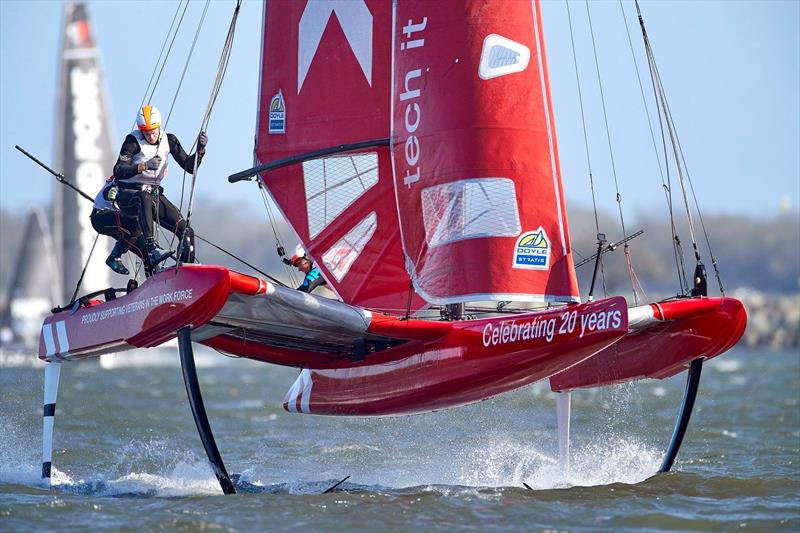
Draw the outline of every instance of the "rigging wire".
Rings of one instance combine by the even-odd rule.
[[[139,107],[140,110],[146,101],[150,103],[159,83],[162,74],[172,50],[176,38],[181,26],[189,5],[189,0],[187,0],[180,17],[177,26],[175,26],[176,19],[184,0],[179,0],[177,7],[160,52]],[[160,228],[160,223],[158,219],[159,211],[154,204],[155,214],[155,227]],[[135,270],[134,276],[137,277],[142,265],[140,262]],[[136,123],[135,119],[131,129],[135,127]],[[159,72],[156,78],[156,71]],[[155,83],[152,82],[155,76]],[[169,46],[167,48],[167,42],[169,42]],[[163,53],[166,48],[166,54]],[[157,237],[158,233],[153,236]],[[175,28],[174,34],[173,27]]]
[[[143,95],[138,110],[144,106],[145,101],[149,104],[154,95],[171,52],[185,15],[189,5],[189,0],[186,0],[180,19],[177,18],[184,0],[178,0],[178,4],[173,15],[162,45],[151,74]],[[135,279],[138,275],[143,263],[135,259],[131,259],[138,265],[134,270],[134,277]],[[136,119],[134,119],[131,129],[136,128]],[[156,219],[158,216],[158,211],[156,208]],[[177,19],[178,25],[174,26]],[[172,28],[176,28],[173,34]],[[158,71],[158,75],[156,78],[156,71]],[[169,41],[169,47],[166,46]],[[152,82],[155,77],[155,83]],[[172,35],[172,40],[169,39]]]
[[[190,48],[176,89],[168,112],[167,117],[162,126],[162,135],[166,134],[167,125],[169,121],[181,89],[187,71],[191,60],[209,8],[210,0],[206,0],[206,2],[197,27],[195,31],[194,37]],[[182,211],[185,191],[186,174],[186,170],[183,170],[182,177],[180,202],[179,203],[179,211]],[[173,248],[175,239],[177,235],[174,231],[170,238],[169,249]],[[161,232],[163,237],[164,233],[162,228]],[[155,214],[158,215],[158,209]]]
[[[663,185],[664,179],[664,170],[661,159],[659,155],[652,122],[648,110],[641,74],[636,56],[634,50],[631,34],[622,0],[619,0],[621,14],[625,27],[632,59],[635,70],[637,75],[637,79],[640,91],[641,99],[648,125],[653,148],[656,158]]]
[[[637,2],[636,7],[646,52],[656,106],[658,110],[657,117],[658,117],[665,163],[666,179],[666,184],[662,183],[670,215],[673,248],[675,257],[679,283],[682,294],[686,294],[689,290],[681,241],[676,229],[672,196],[672,187],[666,136],[664,129],[664,119],[661,112],[663,95],[658,92],[656,80],[657,74],[654,70],[655,66],[655,60],[641,14]]]
[[[606,106],[601,75],[599,67],[599,62],[591,17],[588,0],[585,0],[587,14],[593,50],[594,57],[603,113],[609,153],[616,193],[616,197],[624,239],[627,235],[621,203],[621,195],[619,191],[618,181],[615,161],[611,139]]]
[[[593,210],[596,228],[596,234],[600,234],[599,220],[597,206],[593,175],[589,148],[588,137],[585,114],[576,51],[571,14],[569,6],[569,0],[565,0],[566,5],[572,50],[574,68],[578,92],[584,142],[588,172],[589,181],[592,198]],[[601,275],[603,286],[604,294],[607,295],[607,290],[602,257],[601,260]]]
[[[261,270],[238,256],[216,244],[198,235],[194,235],[198,240],[202,241],[211,246],[224,253],[262,275],[274,283],[281,286],[286,287],[287,285],[279,280]]]
[[[205,113],[201,122],[200,132],[205,131],[209,123],[212,111],[223,82],[231,54],[236,25],[241,5],[241,0],[237,1],[218,65],[216,78],[214,82]],[[186,221],[186,225],[190,227],[193,208],[194,194],[196,185],[198,160],[196,153],[192,175]],[[181,247],[186,246],[185,239],[181,239],[177,256],[180,257]]]
[[[169,121],[184,80],[187,71],[206,16],[209,8],[210,0],[206,0],[205,5],[190,48],[187,58],[171,103],[167,117],[163,125],[163,129],[165,130]]]
[[[88,265],[92,257],[97,244],[100,233],[96,234],[93,244],[88,255],[84,265],[82,271],[70,300],[70,304],[75,301],[76,297],[81,286],[88,267]]]
[[[264,206],[268,214],[268,217],[275,241],[277,247],[283,248],[283,244],[278,231],[277,230],[277,225],[276,218],[273,214],[265,189],[260,178],[257,181],[257,182]],[[285,273],[295,287],[298,285],[293,268],[281,261]]]
[[[677,170],[683,195],[689,229],[696,261],[700,266],[701,260],[695,234],[693,221],[684,178],[684,173],[691,189],[692,195],[712,262],[721,292],[724,296],[724,289],[716,260],[714,256],[707,230],[705,226],[691,179],[680,142],[678,138],[674,122],[663,85],[656,65],[654,55],[648,37],[639,5],[636,0],[637,12],[651,68],[654,88],[657,92],[661,105],[660,109],[668,128]],[[687,282],[687,293],[689,286]]]
[[[146,100],[149,104],[151,101],[160,80],[162,74],[166,65],[166,63],[173,46],[183,20],[189,5],[189,0],[187,0],[175,31],[172,36],[168,49],[160,68],[154,84],[150,93]]]
[[[662,145],[664,152],[664,165],[662,162],[656,140],[653,126],[645,95],[644,85],[633,45],[630,29],[622,0],[619,0],[620,12],[625,28],[632,60],[635,69],[637,81],[639,86],[642,105],[647,121],[654,154],[657,162],[663,190],[670,220],[671,238],[671,245],[673,252],[679,284],[682,292],[686,292],[685,277],[685,270],[682,270],[682,254],[674,216],[671,183],[663,124],[660,113],[658,114]],[[640,287],[644,293],[643,286],[639,283]],[[659,101],[656,94],[656,101]]]
[[[682,148],[678,138],[678,146],[683,164],[686,169],[687,177],[697,213],[708,249],[712,264],[718,284],[721,295],[725,297],[725,292],[715,255],[713,251],[706,227],[704,221],[690,175],[684,157]]]
[[[179,0],[168,31],[166,35],[160,52],[157,60],[155,64],[146,88],[144,92],[143,97],[139,105],[139,109],[141,109],[147,99],[147,95],[150,89],[163,56],[165,49],[173,28],[183,0]],[[135,118],[131,128],[135,127],[136,123]],[[169,56],[169,50],[166,55]],[[166,63],[166,58],[163,59]],[[188,5],[188,0],[187,1],[187,7]],[[178,27],[179,29],[180,23]],[[171,45],[170,50],[171,52]]]
[[[673,155],[675,159],[677,171],[685,208],[690,235],[696,260],[700,261],[699,251],[697,245],[694,226],[684,178],[684,169],[681,164],[674,122],[667,102],[665,92],[657,68],[654,63],[655,80],[658,90],[661,95],[662,111],[664,115],[672,147]]]
[[[680,173],[681,167],[686,176],[686,181],[688,181],[698,216],[701,223],[701,228],[703,232],[715,272],[721,293],[724,295],[724,288],[721,279],[716,260],[712,250],[709,237],[705,226],[689,172],[675,126],[671,111],[664,95],[664,108],[670,128],[671,138],[673,137],[673,148],[675,152],[676,163],[678,167],[690,231],[695,256],[697,263],[701,262],[698,245],[696,240],[692,216],[687,193],[683,178],[683,174]],[[659,77],[659,85],[662,84]],[[663,85],[661,89],[663,92]]]
[[[592,200],[597,233],[600,233],[599,222],[596,199],[589,147],[583,99],[578,67],[574,37],[569,1],[565,0],[569,26],[575,75],[578,92],[584,142]]]
[[[599,66],[596,43],[588,0],[585,0],[587,15],[592,43],[593,54],[601,100],[608,147],[616,195],[616,200],[620,217],[621,226],[624,239],[628,236],[625,224],[622,206],[622,197],[619,188],[615,161],[612,144],[602,81]],[[626,243],[624,247],[624,254],[632,291],[634,303],[639,304],[640,300],[636,285],[636,277],[633,266],[629,245]]]

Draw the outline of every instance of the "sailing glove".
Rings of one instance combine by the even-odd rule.
[[[116,200],[118,193],[119,188],[115,186],[111,186],[113,187],[108,188],[106,194],[106,199],[110,201],[110,202],[114,202]]]
[[[286,256],[285,255],[285,250],[283,246],[279,245],[277,247],[277,252],[280,257]]]
[[[203,131],[202,130],[198,138],[198,151],[202,153],[203,152],[205,151],[206,146],[208,142],[208,138],[205,132]]]
[[[161,163],[161,157],[159,156],[154,156],[154,157],[150,159],[146,162],[145,169],[147,170],[151,170],[155,171],[156,170],[160,167]]]

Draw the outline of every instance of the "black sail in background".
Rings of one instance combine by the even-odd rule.
[[[117,156],[109,124],[110,114],[98,49],[92,37],[86,5],[67,3],[65,7],[64,26],[62,38],[56,132],[56,167],[79,188],[91,196],[95,195],[112,171]],[[53,227],[56,252],[62,271],[62,289],[64,300],[70,297],[91,249],[96,235],[89,221],[92,205],[67,187],[55,186],[53,204]],[[114,243],[109,237],[101,236],[87,269],[81,293],[108,287],[112,284],[112,271],[103,263]]]

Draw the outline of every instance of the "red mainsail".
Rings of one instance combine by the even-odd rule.
[[[257,124],[256,163],[261,164],[323,148],[389,137],[390,125],[392,4],[382,0],[333,2],[266,2],[264,11],[260,95]],[[410,298],[412,311],[426,304],[413,292],[403,260],[394,194],[390,151],[385,147],[311,160],[259,176],[334,290],[347,303],[404,314]]]
[[[458,5],[420,0],[403,0],[395,3],[393,50],[392,134],[396,192],[404,252],[415,288],[428,302],[440,304],[479,300],[499,300],[569,302],[580,301],[571,253],[538,2],[522,1],[489,2],[470,0]]]
[[[391,149],[376,148],[317,159],[260,175],[263,182],[322,270],[325,277],[344,301],[371,308],[404,311],[411,294],[412,310],[424,306],[424,300],[436,304],[481,300],[572,302],[580,300],[569,242],[538,3],[468,1],[456,9],[448,3],[407,0],[392,3],[377,1],[266,3],[256,155],[259,164],[325,148],[391,136]]]

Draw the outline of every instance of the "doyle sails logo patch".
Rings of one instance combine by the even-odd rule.
[[[517,240],[514,253],[512,267],[515,268],[545,270],[549,269],[550,255],[550,242],[544,229],[540,226],[537,230],[523,233]]]
[[[268,134],[285,134],[286,114],[285,103],[281,90],[270,99],[269,114],[269,119]]]

